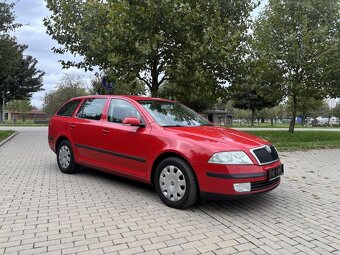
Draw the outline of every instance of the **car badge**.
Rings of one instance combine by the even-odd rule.
[[[266,145],[265,148],[268,153],[272,153],[272,151],[270,147],[271,146]]]

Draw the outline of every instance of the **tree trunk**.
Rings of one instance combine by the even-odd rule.
[[[4,110],[5,112],[5,91],[3,91],[2,94],[2,99],[1,101],[3,102],[0,102],[1,107],[0,112],[1,113],[0,118],[0,123],[3,123],[5,119],[4,117],[5,115]]]
[[[305,115],[306,114],[302,113],[302,117],[301,124],[303,128],[305,125]]]
[[[254,125],[255,110],[256,109],[251,109],[251,127],[255,126]]]
[[[152,64],[151,73],[152,82],[151,80],[151,95],[152,97],[156,97],[158,93],[159,86],[158,77],[159,79],[158,65],[158,61],[157,57],[153,60]]]
[[[152,86],[150,90],[151,92],[151,96],[153,97],[157,97],[158,91],[158,86],[157,85],[159,84],[152,84]]]
[[[271,125],[273,128],[274,124],[274,119],[272,118],[270,118]]]
[[[289,132],[292,133],[294,132],[294,130],[296,122],[297,106],[297,100],[296,95],[293,95],[292,108],[292,117],[289,128]]]

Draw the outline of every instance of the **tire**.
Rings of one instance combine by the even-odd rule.
[[[174,157],[170,157],[165,159],[157,166],[155,175],[154,179],[154,183],[156,191],[160,198],[167,206],[179,209],[183,209],[189,207],[193,205],[197,202],[198,196],[198,186],[196,177],[192,169],[187,162],[180,158]]]
[[[78,170],[79,166],[75,163],[73,151],[70,142],[66,140],[63,140],[59,145],[57,151],[57,161],[59,169],[64,173],[69,174],[75,173]]]

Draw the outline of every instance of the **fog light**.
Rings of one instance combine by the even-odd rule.
[[[238,192],[247,192],[251,191],[251,185],[248,181],[248,183],[237,183],[233,184],[234,188],[235,191]]]

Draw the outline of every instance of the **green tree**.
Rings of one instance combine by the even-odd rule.
[[[26,99],[31,97],[33,93],[42,89],[42,78],[45,73],[36,68],[37,60],[30,56],[23,53],[27,46],[18,44],[15,38],[8,34],[21,24],[14,24],[14,15],[13,10],[14,4],[9,4],[5,2],[1,2],[0,5],[0,96],[2,100],[0,100],[0,121],[2,121],[4,107],[7,102],[16,99]]]
[[[31,111],[33,107],[32,106],[30,102],[30,100],[13,100],[9,102],[8,102],[6,106],[7,110],[8,110],[14,113],[14,112],[18,112],[22,114],[22,119],[24,123],[25,120],[25,114],[23,113]]]
[[[196,91],[199,86],[206,86],[205,82],[195,83],[197,79],[189,79],[191,75],[198,75],[212,86],[220,86],[219,80],[230,80],[236,71],[235,64],[241,60],[244,54],[243,47],[248,27],[248,18],[255,5],[251,0],[233,0],[225,1],[217,0],[207,1],[203,0],[187,1],[176,0],[172,1],[165,0],[155,1],[148,0],[134,1],[117,1],[47,0],[47,6],[53,14],[44,21],[48,32],[62,47],[53,50],[57,53],[69,52],[73,54],[78,54],[84,57],[84,61],[78,63],[72,62],[63,62],[65,67],[75,66],[90,69],[94,66],[98,66],[103,70],[108,71],[122,80],[136,77],[148,87],[152,96],[156,96],[162,84],[167,81],[175,86],[182,86],[192,93],[192,86]],[[186,82],[178,84],[182,77],[186,77]],[[179,89],[179,97],[184,89]]]
[[[283,96],[283,92],[277,89],[277,84],[281,81],[279,68],[271,68],[269,63],[264,59],[257,58],[250,49],[248,49],[249,55],[238,68],[240,70],[232,83],[228,88],[228,98],[232,100],[234,107],[246,110],[248,109],[252,111],[251,124],[253,126],[255,115],[255,111],[259,111],[265,108],[270,108],[279,104]]]
[[[1,3],[0,1],[0,35],[3,35],[9,32],[20,26],[22,24],[14,23],[15,19],[14,12],[13,14],[14,3],[9,3],[11,4],[2,1]]]
[[[17,44],[13,38],[7,36],[7,37],[0,38],[0,91],[2,99],[0,103],[1,114],[3,107],[8,102],[15,99],[19,100],[23,99],[27,99],[31,97],[33,93],[42,90],[42,79],[44,72],[36,68],[37,60],[31,56],[27,55],[25,57],[23,53],[27,46]]]
[[[331,110],[331,115],[336,117],[339,118],[339,125],[340,123],[340,105],[339,103],[336,107]]]
[[[258,110],[258,111],[268,107],[272,107],[278,104],[278,102],[274,101],[271,99],[266,98],[265,96],[259,95],[257,91],[245,87],[243,90],[234,91],[232,95],[232,98],[234,103],[234,107],[245,110],[250,110],[251,112],[251,126],[255,125],[254,124],[255,116],[255,111]]]
[[[247,124],[250,119],[251,121],[252,115],[252,114],[250,110],[244,110],[236,108],[234,108],[233,112],[233,116],[235,120],[239,120],[240,127],[242,124],[242,120],[247,120]]]
[[[305,124],[305,118],[308,117],[315,117],[319,116],[318,112],[324,105],[324,103],[322,99],[316,99],[312,97],[298,97],[298,99],[296,105],[297,115],[301,116],[302,120],[301,125],[304,126]],[[288,100],[287,105],[287,110],[291,112],[293,108],[293,104],[291,100]]]
[[[339,1],[329,0],[320,1],[310,0],[299,1],[291,0],[269,0],[268,4],[255,22],[254,33],[254,41],[252,46],[257,57],[261,59],[265,59],[270,64],[272,68],[278,68],[281,74],[282,82],[277,84],[277,89],[283,91],[285,96],[291,101],[292,106],[290,127],[288,132],[294,132],[295,120],[297,114],[299,99],[305,97],[312,97],[316,99],[320,99],[330,94],[336,97],[336,90],[339,86],[340,65],[339,61],[340,55],[340,25],[339,21],[340,17],[340,6]]]
[[[321,101],[321,102],[318,107],[315,108],[315,110],[311,111],[311,115],[314,116],[319,117],[317,116],[328,118],[330,118],[332,114],[330,108],[327,102]]]
[[[144,83],[143,83],[134,77],[132,78],[130,82],[122,81],[117,80],[119,79],[112,79],[112,78],[106,82],[113,84],[112,88],[109,89],[104,86],[103,85],[103,76],[97,76],[91,81],[91,85],[89,89],[90,94],[96,94],[100,95],[103,94],[134,95],[144,95],[145,93],[145,88]],[[108,77],[107,75],[105,78]],[[109,79],[111,78],[106,78]]]
[[[80,76],[75,75],[65,74],[61,79],[56,89],[55,90],[45,94],[43,101],[43,111],[50,117],[67,101],[72,98],[80,96],[89,95],[85,87],[85,83]]]
[[[266,118],[270,119],[271,125],[272,126],[276,125],[276,120],[281,117],[282,118],[284,114],[284,107],[283,105],[279,105],[274,107],[269,108],[265,108],[259,112],[258,116],[261,116],[262,119]]]

